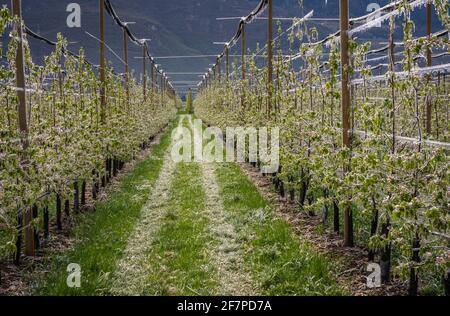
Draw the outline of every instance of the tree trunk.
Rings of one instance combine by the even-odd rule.
[[[33,229],[34,239],[34,245],[35,249],[36,249],[40,248],[40,244],[39,235],[38,229]],[[39,210],[37,205],[35,203],[32,208],[32,215],[33,221],[38,218],[38,212]]]
[[[301,174],[301,184],[299,196],[299,202],[301,207],[303,208],[305,204],[308,188],[309,184],[309,180],[308,180],[304,177],[306,176],[302,169]]]
[[[279,195],[284,198],[285,197],[285,193],[284,182],[282,180],[278,180],[279,182],[279,188],[278,186]]]
[[[118,174],[118,160],[116,159],[114,159],[113,174],[115,178]]]
[[[94,169],[92,172],[93,179],[92,182],[92,196],[93,200],[95,200],[97,199],[98,185],[98,175]]]
[[[334,200],[333,203],[333,216],[334,232],[339,233],[340,229],[340,223],[339,212],[339,208],[338,204],[336,200]]]
[[[110,181],[111,176],[111,172],[110,159],[108,159],[110,158],[106,159],[105,166],[106,171],[105,176],[106,183],[107,185]]]
[[[86,205],[86,182],[84,179],[81,185],[81,205],[84,206]]]
[[[444,286],[445,294],[446,296],[450,296],[450,269],[448,269],[446,275],[444,277]]]
[[[48,206],[45,206],[43,213],[43,217],[44,233],[44,238],[47,239],[48,239],[49,235],[49,210]]]
[[[69,200],[65,200],[65,208],[64,210],[67,217],[71,216],[70,215],[70,202]]]
[[[382,283],[385,284],[389,282],[390,282],[391,259],[391,245],[389,242],[382,250],[380,256],[381,278]],[[382,224],[381,232],[384,237],[387,238],[389,234],[389,227],[390,225],[388,220],[387,223]]]
[[[378,220],[379,214],[378,209],[375,208],[373,211],[372,221],[371,222],[371,226],[370,237],[372,237],[376,235],[378,227]],[[369,250],[368,256],[368,260],[369,262],[373,262],[375,258],[375,253],[373,250]]]
[[[23,233],[22,235],[23,221],[23,216],[22,212],[19,212],[17,216],[17,230],[18,232],[16,242],[16,249],[14,257],[14,264],[16,265],[20,265],[20,262],[22,245]]]
[[[62,218],[61,220],[62,214],[62,207],[61,198],[59,194],[57,194],[56,197],[56,214],[57,228],[60,232],[62,229]]]
[[[408,292],[409,296],[417,296],[418,292],[418,288],[419,284],[417,268],[413,265],[410,269],[410,274],[409,287]],[[412,244],[413,251],[412,252],[412,260],[413,264],[418,263],[416,264],[420,263],[420,240],[417,234],[416,235]]]
[[[79,211],[79,186],[77,181],[75,181],[74,184],[74,211],[77,212]]]

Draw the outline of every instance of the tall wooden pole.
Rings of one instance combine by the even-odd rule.
[[[101,86],[100,90],[101,106],[101,122],[106,124],[106,90],[105,59],[105,44],[104,21],[104,0],[99,0],[99,18],[100,40],[100,52],[99,56],[100,62],[100,76]]]
[[[164,102],[164,77],[162,73],[161,72],[160,79],[160,84],[161,88],[160,86],[161,96],[161,106]]]
[[[246,75],[245,55],[246,51],[246,47],[245,30],[245,23],[242,24],[241,47],[241,58],[242,78],[242,83],[241,102],[241,108],[245,107],[244,106],[245,100],[245,93],[244,82]]]
[[[220,58],[217,58],[217,62],[218,74],[218,81],[220,85],[221,82],[221,63]]]
[[[246,65],[245,60],[246,48],[245,27],[245,22],[242,26],[241,45],[241,60],[242,76],[242,80],[244,80],[246,76]]]
[[[153,86],[152,87],[154,95],[156,92],[157,94],[157,83],[156,79],[157,74],[155,62],[153,60],[153,64],[152,71],[153,71],[152,75],[152,79],[153,83],[152,84]]]
[[[429,92],[427,96],[426,113],[426,131],[429,138],[431,136],[432,126],[432,117],[431,119],[432,113],[432,107],[431,96]],[[432,8],[432,4],[428,2],[426,9],[426,28],[428,39],[431,39],[431,30]],[[428,47],[426,52],[427,58],[427,66],[430,67],[432,66],[432,53],[430,48]],[[432,79],[429,75],[428,80]]]
[[[268,79],[267,77],[268,83],[267,87],[268,91],[268,112],[270,113],[272,109],[272,93],[273,87],[272,83],[273,71],[273,67],[272,63],[273,59],[273,0],[269,0],[268,3],[268,31],[267,50],[268,57],[267,55],[268,61],[267,59],[268,71]]]
[[[124,53],[125,71],[125,75],[124,73],[125,79],[125,86],[127,98],[127,102],[129,103],[130,101],[129,82],[129,72],[128,53],[128,45],[127,41],[128,39],[128,35],[126,31],[126,29],[123,30],[124,48]]]
[[[396,148],[396,108],[395,103],[396,99],[395,90],[394,80],[395,64],[395,45],[394,38],[395,18],[391,17],[390,23],[389,42],[388,41],[389,49],[388,51],[389,55],[389,71],[392,73],[390,81],[391,87],[392,111],[392,148],[391,150],[392,154],[395,154]]]
[[[151,61],[151,75],[150,73],[151,81],[151,90],[154,95],[154,83],[155,85],[154,78],[154,63],[155,62]]]
[[[226,78],[228,82],[229,79],[229,49],[228,44],[225,49],[226,61]]]
[[[25,66],[23,42],[22,13],[21,0],[12,0],[12,12],[14,16],[19,18],[19,20],[15,25],[15,29],[18,35],[19,41],[16,53],[16,81],[18,101],[18,120],[23,150],[26,151],[29,145],[28,135],[29,131],[28,130],[26,97],[25,74]],[[32,212],[31,208],[27,207],[23,219],[25,237],[25,255],[30,256],[34,256],[35,254],[34,230],[32,226]],[[27,158],[23,155],[22,159],[26,162]],[[17,249],[18,254],[20,254],[20,249]],[[18,217],[22,217],[20,213]]]
[[[144,43],[143,48],[143,64],[142,77],[143,93],[144,99],[144,103],[147,99],[147,88],[146,67],[146,57],[147,59],[146,52],[147,47]]]
[[[340,28],[341,50],[341,73],[342,79],[341,96],[342,118],[343,146],[350,149],[350,139],[349,135],[350,127],[350,119],[349,115],[350,103],[349,70],[349,39],[348,35],[349,23],[349,13],[348,0],[340,0]],[[344,246],[353,247],[354,243],[353,238],[353,223],[351,207],[346,207],[344,211]],[[348,170],[348,163],[346,163],[345,169]]]

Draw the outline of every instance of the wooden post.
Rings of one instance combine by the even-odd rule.
[[[147,85],[146,78],[146,46],[144,43],[143,48],[143,62],[142,79],[143,89],[144,103],[147,99],[146,90],[147,90],[146,83]]]
[[[350,149],[350,139],[349,135],[350,127],[350,120],[349,116],[350,102],[349,73],[349,53],[348,55],[349,43],[348,33],[349,25],[349,13],[348,0],[340,0],[340,28],[341,50],[341,73],[342,79],[341,96],[342,118],[343,146]],[[350,247],[354,247],[353,234],[353,228],[352,211],[350,207],[346,207],[344,211],[344,246]],[[345,164],[344,169],[348,169],[348,163]]]
[[[272,107],[272,101],[273,87],[272,83],[273,71],[273,64],[272,66],[273,58],[273,0],[268,0],[268,33],[267,50],[268,58],[267,62],[268,68],[268,83],[267,87],[268,91],[268,113],[270,114]]]
[[[123,30],[124,47],[124,51],[125,71],[125,75],[124,73],[125,81],[125,86],[127,98],[128,106],[129,106],[130,101],[129,82],[129,73],[128,54],[128,45],[127,41],[128,39],[128,35],[126,29]]]
[[[388,52],[389,60],[389,70],[392,74],[392,78],[390,80],[391,88],[392,110],[392,148],[391,150],[392,154],[395,154],[396,148],[396,118],[395,101],[396,97],[395,92],[394,78],[395,66],[395,46],[394,37],[395,19],[391,18],[390,22],[389,43],[388,41],[389,48]]]
[[[12,14],[20,19],[15,25],[15,28],[19,37],[19,41],[16,53],[16,82],[18,101],[18,114],[19,128],[21,136],[22,147],[24,152],[26,151],[29,145],[28,134],[27,110],[26,97],[25,74],[25,62],[24,58],[23,35],[22,23],[21,0],[12,0]],[[34,239],[34,230],[32,226],[32,210],[28,207],[27,207],[23,216],[25,232],[25,255],[30,256],[35,256]],[[27,159],[25,155],[21,158],[26,162]],[[20,257],[20,248],[18,250],[19,255]]]
[[[241,47],[241,60],[242,76],[242,80],[244,80],[246,76],[246,70],[245,59],[246,47],[245,28],[245,23],[242,24]]]
[[[152,88],[151,89],[153,95],[155,91],[154,87],[155,89],[154,73],[155,72],[154,69],[154,63],[155,62],[151,61],[151,75],[150,73],[151,79],[152,84],[151,85]]]
[[[221,67],[220,58],[217,58],[217,62],[218,76],[218,81],[220,85],[221,82]]]
[[[161,105],[163,105],[164,101],[164,77],[162,73],[160,75],[160,85],[161,101]]]
[[[429,92],[427,96],[426,113],[426,127],[427,137],[431,137],[432,127],[432,123],[431,125],[432,119],[432,102],[430,93]],[[431,29],[432,9],[432,5],[431,3],[427,3],[426,12],[426,28],[428,39],[431,39]],[[427,66],[430,67],[432,66],[432,53],[430,48],[427,48],[427,53],[426,51],[427,59]],[[431,77],[432,76],[428,76],[428,81],[430,81]]]
[[[106,68],[105,61],[105,44],[104,21],[104,0],[99,0],[99,17],[100,39],[100,51],[99,55],[100,63],[100,69],[99,67],[101,86],[100,90],[101,106],[101,121],[103,124],[106,123],[106,81],[105,66]]]
[[[228,44],[225,49],[226,61],[226,78],[228,82],[229,79],[229,49]]]
[[[241,56],[242,54],[241,59],[242,77],[242,81],[243,87],[242,85],[241,100],[241,108],[245,107],[244,106],[245,98],[245,94],[244,81],[246,76],[245,54],[246,50],[245,27],[245,23],[243,23],[242,26],[242,39],[241,45],[242,47]]]

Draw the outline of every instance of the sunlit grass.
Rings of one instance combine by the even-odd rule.
[[[50,257],[50,270],[41,277],[36,283],[35,293],[43,295],[98,295],[107,294],[111,275],[116,266],[116,262],[120,258],[141,211],[151,190],[151,186],[157,179],[162,166],[164,153],[170,144],[171,127],[162,137],[159,144],[155,145],[148,159],[140,160],[130,174],[122,179],[118,190],[103,202],[97,204],[95,212],[85,214],[80,216],[79,223],[73,232],[74,238],[77,242],[73,250]],[[69,263],[78,263],[81,267],[81,288],[69,288],[66,283],[68,274],[66,268]]]
[[[241,171],[236,164],[222,164],[218,170],[217,175],[225,208],[230,214],[237,231],[239,232],[246,247],[245,261],[254,275],[254,279],[258,282],[263,295],[340,295],[345,293],[337,284],[335,278],[330,274],[331,268],[331,262],[325,257],[317,253],[305,242],[301,242],[294,234],[292,227],[282,219],[277,218],[273,213],[272,208],[259,193],[257,189]]]
[[[205,197],[201,179],[201,172],[198,164],[190,163],[179,163],[176,170],[170,194],[169,212],[165,218],[148,255],[148,260],[153,266],[154,273],[148,276],[146,294],[153,295],[210,295],[217,285],[216,278],[216,270],[212,265],[208,253],[212,239],[208,226],[208,219],[203,213],[205,206]]]

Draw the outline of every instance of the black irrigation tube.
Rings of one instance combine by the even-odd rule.
[[[28,35],[37,40],[39,40],[51,46],[56,47],[57,43],[46,38],[40,35],[39,35],[26,26],[24,26],[24,32]],[[81,56],[71,51],[64,48],[63,47],[63,52],[80,60]],[[83,57],[83,62],[94,69],[98,69],[100,67],[99,66],[92,63],[87,60]],[[114,70],[110,70],[114,75],[119,76]]]
[[[224,51],[217,57],[220,59],[224,56],[226,47],[227,49],[232,48],[237,42],[241,36],[243,32],[243,28],[244,28],[246,24],[249,24],[253,22],[260,14],[264,12],[268,5],[269,1],[267,0],[261,0],[261,1],[258,5],[250,14],[245,17],[242,18],[239,24],[238,29],[235,34],[231,39],[225,46]],[[108,1],[110,0],[105,0]]]
[[[128,36],[136,45],[141,46],[143,45],[142,41],[137,38],[131,31],[126,24],[127,23],[122,22],[120,18],[118,16],[114,8],[109,0],[104,0],[105,8],[107,12],[114,20],[118,26],[125,30]]]
[[[108,14],[112,17],[116,24],[126,32],[130,40],[135,44],[141,47],[146,47],[146,52],[147,56],[152,63],[155,63],[154,58],[150,55],[149,50],[147,43],[137,38],[131,31],[127,24],[122,21],[117,14],[113,6],[110,1],[111,0],[104,0],[105,8]],[[162,71],[157,68],[156,67],[156,71],[161,74],[163,74]]]
[[[57,43],[46,38],[40,35],[39,35],[33,31],[28,27],[25,24],[24,28],[24,32],[28,35],[47,44],[51,46],[57,46]],[[69,50],[63,48],[63,52],[68,54],[79,59],[81,58],[79,55],[74,53]],[[98,66],[90,62],[85,59],[83,59],[85,63],[94,68],[98,68]]]

